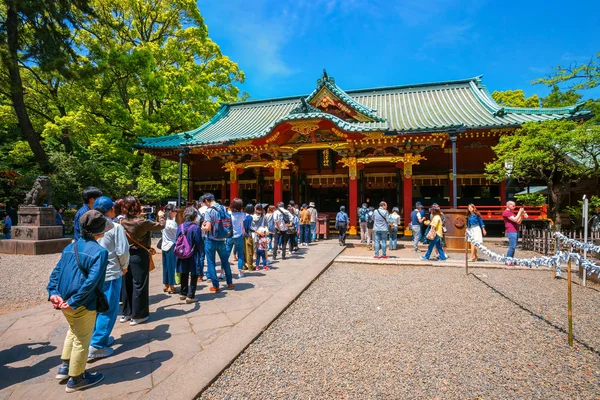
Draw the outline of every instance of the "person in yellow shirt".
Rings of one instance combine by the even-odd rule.
[[[444,234],[443,229],[443,225],[441,215],[441,211],[438,205],[433,205],[431,209],[432,216],[433,216],[429,224],[431,228],[430,232],[432,231],[436,233],[434,238],[430,238],[431,233],[427,234],[427,238],[430,242],[426,255],[419,257],[423,260],[429,260],[434,247],[436,248],[439,254],[439,260],[444,262],[447,258],[442,247],[442,241]]]

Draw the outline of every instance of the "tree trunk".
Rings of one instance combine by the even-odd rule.
[[[161,162],[160,158],[155,158],[152,163],[151,169],[151,173],[155,181],[162,184],[162,177],[160,173]]]
[[[555,183],[551,180],[547,183],[551,201],[550,208],[550,213],[551,219],[553,219],[555,224],[556,230],[560,232],[561,226],[561,221],[558,210],[560,205],[560,201],[562,197],[562,190],[565,188],[559,183]]]
[[[61,140],[64,146],[66,154],[71,154],[73,153],[73,149],[69,134],[69,129],[65,127],[61,129]],[[66,117],[66,112],[65,107],[61,105],[57,107],[61,116],[62,117]]]
[[[28,142],[31,149],[42,171],[46,173],[50,172],[50,167],[47,155],[41,144],[40,138],[39,134],[35,131],[30,119],[25,105],[23,88],[18,63],[18,52],[19,48],[18,37],[18,15],[15,9],[15,1],[9,1],[7,4],[7,14],[5,22],[7,37],[8,52],[2,52],[2,62],[7,69],[9,74],[11,98],[22,134]]]

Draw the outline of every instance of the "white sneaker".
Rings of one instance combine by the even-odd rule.
[[[243,278],[245,276],[243,272],[240,271],[238,275],[238,279],[241,278]]]
[[[136,319],[132,319],[130,323],[130,326],[133,326],[144,323],[144,322],[148,321],[149,317],[144,317],[146,318]]]
[[[225,279],[225,275],[224,273],[220,273],[218,277],[218,279],[223,280]]]
[[[124,323],[132,319],[131,318],[130,316],[122,316],[119,321],[120,323]]]

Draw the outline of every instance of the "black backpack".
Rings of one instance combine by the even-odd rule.
[[[369,212],[367,215],[367,228],[369,229],[373,229],[374,227],[374,214],[373,212]]]

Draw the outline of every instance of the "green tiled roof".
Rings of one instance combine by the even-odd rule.
[[[270,133],[274,127],[283,122],[304,119],[327,119],[344,131],[359,132],[382,131],[389,134],[440,131],[445,131],[459,126],[468,129],[515,127],[527,122],[552,120],[585,118],[590,115],[589,111],[581,109],[581,103],[569,107],[553,108],[524,108],[502,107],[492,99],[487,89],[481,82],[481,77],[434,83],[344,91],[337,86],[331,77],[319,79],[317,88],[310,95],[226,104],[207,122],[198,128],[191,131],[164,137],[141,138],[136,147],[154,149],[217,144],[262,137]],[[321,112],[311,106],[302,108],[324,85],[351,107],[374,120],[374,122],[347,122],[333,115]]]

